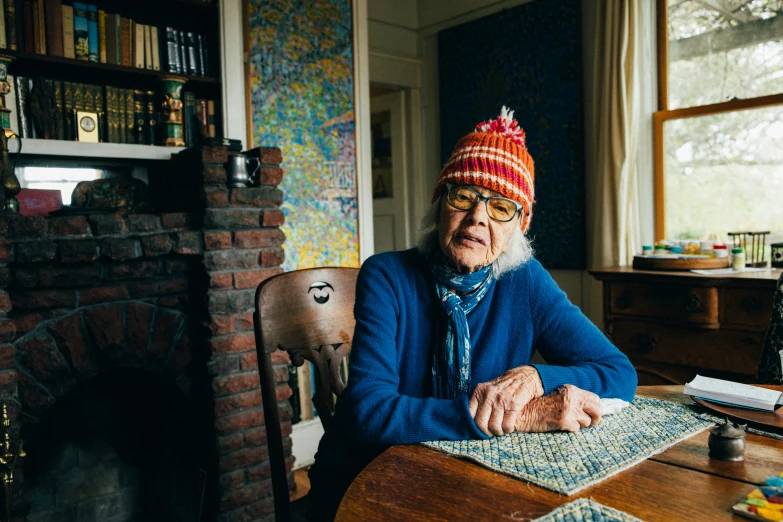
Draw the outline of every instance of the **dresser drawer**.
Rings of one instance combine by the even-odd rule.
[[[675,321],[705,325],[712,324],[717,326],[719,319],[719,296],[717,288],[694,287],[676,284],[648,284],[619,282],[611,284],[610,288],[609,307],[610,313],[641,317],[649,317],[669,319]]]
[[[763,344],[764,332],[745,332],[734,330],[713,330],[647,323],[639,321],[616,319],[613,323],[612,339],[619,349],[629,356],[632,362],[641,361],[655,362],[749,375],[755,375]]]
[[[774,298],[774,290],[750,288],[727,288],[722,295],[721,302],[722,311],[721,316],[721,322],[731,325],[750,327],[754,329],[766,330],[769,324]]]

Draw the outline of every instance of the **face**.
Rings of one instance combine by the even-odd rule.
[[[464,211],[453,208],[447,201],[445,195],[441,198],[438,225],[438,230],[440,247],[449,262],[461,273],[470,273],[494,262],[505,249],[512,235],[514,227],[520,227],[518,214],[509,222],[498,222],[488,216],[485,202],[479,201],[472,209]],[[473,186],[473,190],[486,197],[501,195],[486,188]]]

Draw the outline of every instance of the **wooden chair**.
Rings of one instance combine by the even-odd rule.
[[[756,379],[756,382],[760,384],[783,384],[783,365],[780,358],[780,351],[783,350],[783,273],[777,282],[777,288],[774,296],[772,316],[765,338]]]
[[[276,521],[291,521],[292,515],[276,392],[276,387],[271,354],[277,350],[287,350],[294,365],[300,367],[307,361],[314,363],[316,387],[313,400],[324,429],[328,429],[334,410],[334,395],[339,395],[346,386],[340,375],[340,363],[349,354],[355,325],[353,310],[358,269],[350,268],[317,268],[284,273],[264,281],[257,289],[254,318],[256,343],[274,498]]]

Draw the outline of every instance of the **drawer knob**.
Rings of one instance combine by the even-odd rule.
[[[752,296],[748,296],[743,299],[740,303],[741,308],[745,310],[750,312],[759,310],[761,308],[761,304],[760,300]]]
[[[688,313],[695,313],[703,311],[703,304],[700,298],[697,294],[690,294],[689,300],[686,304],[686,309]]]
[[[632,345],[636,347],[637,352],[642,353],[647,353],[651,351],[654,347],[656,343],[656,340],[648,334],[641,333],[637,333],[632,336],[630,340]]]
[[[631,308],[633,304],[633,295],[631,291],[626,290],[616,299],[616,305],[618,309],[624,309]]]

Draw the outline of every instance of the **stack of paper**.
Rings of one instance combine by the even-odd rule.
[[[783,393],[758,387],[724,380],[705,377],[697,375],[694,380],[684,386],[685,394],[711,401],[729,405],[768,411],[774,411],[783,404]]]

